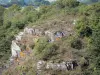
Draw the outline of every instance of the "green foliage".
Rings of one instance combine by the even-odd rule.
[[[25,20],[27,21],[25,22],[36,22],[40,17],[41,16],[40,12],[39,12],[32,6],[28,6],[24,8],[22,12]]]
[[[18,22],[17,24],[16,22],[16,27],[19,29],[24,29],[25,25],[25,23]]]
[[[80,19],[80,20],[77,21],[77,23],[76,27],[80,35],[85,36],[91,36],[94,29],[95,30],[100,27],[99,26],[100,19],[99,21],[100,16],[99,18],[100,13],[97,11],[100,10],[100,6],[97,2],[97,4],[94,4],[84,8],[85,9],[81,10],[82,13],[80,14],[84,14],[83,15]],[[80,12],[80,10],[78,11]]]
[[[37,44],[36,43],[35,49],[36,51],[37,49],[36,54],[40,54],[44,48],[45,48],[48,43],[46,39],[47,38],[41,38]]]
[[[79,2],[75,0],[58,0],[57,3],[57,7],[61,8],[65,8],[70,7],[71,8],[72,7],[73,8],[79,5]]]
[[[88,28],[89,24],[89,23],[87,19],[86,18],[82,18],[81,20],[77,22],[78,24],[76,27],[78,31],[78,33],[79,33],[81,37],[86,37],[84,36],[88,37],[92,35],[92,30],[89,26]],[[91,26],[91,25],[90,24],[90,26]]]
[[[56,54],[57,46],[54,44],[48,44],[42,52],[43,53],[42,58],[46,60],[51,58],[52,56]]]
[[[12,6],[6,9],[5,10],[5,12],[3,7],[0,7],[0,8],[2,11],[0,13],[1,20],[2,22],[0,22],[1,23],[2,23],[0,29],[0,40],[1,38],[0,45],[0,55],[3,61],[4,58],[4,60],[8,58],[8,57],[10,57],[5,55],[9,55],[12,54],[8,52],[12,51],[10,49],[11,41],[12,37],[16,34],[26,26],[30,23],[33,23],[39,20],[44,13],[45,11],[45,15],[49,10],[49,7],[44,7],[39,10],[41,11],[36,10],[33,6],[28,6],[24,8],[19,7],[21,6],[16,5],[12,5]]]
[[[5,8],[1,6],[0,7],[0,26],[3,25],[3,15]]]
[[[86,7],[82,10],[83,9],[79,9],[79,13],[81,10],[81,15],[85,16],[83,17],[81,17],[80,20],[77,21],[77,23],[76,27],[78,32],[80,36],[87,37],[91,40],[87,43],[89,43],[89,46],[87,46],[88,52],[87,50],[88,55],[86,56],[89,58],[90,64],[89,62],[90,65],[88,69],[89,71],[88,72],[84,71],[88,74],[89,73],[92,75],[99,75],[100,67],[100,62],[99,64],[100,60],[99,61],[100,57],[100,53],[99,55],[100,48],[100,44],[99,46],[100,40],[100,35],[99,37],[100,33],[100,30],[99,32],[100,28],[100,13],[98,12],[100,9],[100,4],[98,3],[94,4],[88,6],[85,6]],[[81,6],[83,7],[85,5]]]
[[[4,71],[2,75],[17,75],[15,74],[24,75],[36,75],[37,72],[36,67],[36,61],[32,59],[27,59],[29,60],[25,61],[25,63],[21,65],[18,65],[12,69],[6,70]],[[33,60],[33,61],[32,62],[32,60]]]
[[[16,34],[26,26],[29,24],[35,25],[33,24],[36,22],[40,22],[42,19],[45,23],[45,20],[52,16],[53,16],[52,20],[53,19],[55,19],[54,17],[56,17],[60,14],[63,15],[63,18],[67,18],[65,17],[66,15],[64,14],[70,15],[74,15],[80,17],[78,21],[77,22],[76,26],[78,34],[79,35],[83,37],[89,38],[90,41],[88,42],[87,40],[86,44],[87,46],[87,41],[90,47],[86,46],[83,50],[83,44],[84,38],[78,39],[69,39],[72,41],[71,44],[72,45],[67,44],[71,42],[64,42],[65,40],[61,42],[59,42],[59,45],[60,47],[54,43],[50,43],[47,41],[49,40],[44,37],[40,38],[38,42],[35,45],[33,51],[34,49],[34,54],[38,57],[36,58],[45,60],[54,59],[60,59],[64,60],[66,59],[65,55],[63,59],[63,55],[66,54],[67,57],[67,51],[69,50],[73,52],[71,53],[75,53],[71,50],[70,46],[78,50],[76,50],[76,53],[84,57],[85,57],[84,53],[81,55],[81,50],[79,49],[82,49],[83,53],[85,50],[85,52],[90,55],[87,56],[90,62],[89,64],[89,68],[87,67],[84,71],[83,75],[89,75],[95,74],[93,75],[98,75],[100,70],[100,49],[100,28],[100,4],[98,3],[90,5],[86,6],[88,5],[81,4],[75,0],[58,0],[55,4],[47,6],[41,6],[37,11],[33,6],[29,6],[21,9],[21,7],[17,5],[14,5],[4,10],[4,8],[0,7],[0,10],[2,10],[2,12],[0,12],[0,19],[1,23],[0,28],[0,60],[1,58],[0,62],[5,62],[4,60],[8,59],[10,52],[10,48],[11,42],[14,37],[15,33]],[[28,72],[27,75],[31,75],[33,70],[31,66],[29,65],[23,68],[21,67],[16,68],[17,71],[13,74],[13,72],[10,72],[14,75],[19,71],[22,75],[22,71],[27,72]],[[81,65],[83,66],[85,65],[83,64],[88,62],[84,59],[80,60]],[[72,72],[70,71],[71,72],[67,74],[72,74],[72,75],[78,71]],[[50,23],[51,27],[54,23]],[[67,25],[66,20],[64,23]],[[39,5],[38,1],[37,4],[38,5]],[[89,51],[86,50],[89,49]],[[72,18],[71,21],[73,20]],[[49,20],[48,23],[49,25]],[[59,21],[58,24],[60,23]],[[32,71],[29,70],[31,69]],[[71,37],[73,37],[72,35]],[[30,64],[32,64],[31,62]],[[79,71],[81,70],[77,70]],[[6,74],[8,74],[7,72]],[[69,22],[68,23],[69,25]],[[87,71],[88,70],[90,71]]]
[[[71,47],[79,50],[82,49],[83,45],[82,41],[77,39],[74,39],[71,44]]]
[[[100,15],[99,11],[100,7],[100,3],[94,3],[96,4],[92,4],[87,6],[84,4],[83,4],[79,7],[79,11],[82,15],[87,16],[96,15]]]
[[[19,32],[19,31],[25,27],[28,22],[27,17],[21,13],[21,9],[18,5],[14,5],[12,6],[7,9],[6,8],[3,14],[3,10],[5,9],[1,8],[2,11],[0,13],[1,16],[0,17],[4,17],[2,19],[3,22],[0,22],[1,23],[3,24],[1,25],[0,26],[0,40],[1,38],[0,45],[0,55],[1,57],[0,64],[1,62],[0,66],[4,64],[2,63],[6,62],[4,61],[8,59],[11,53],[9,52],[11,52],[10,48],[11,46],[11,42],[15,34]]]
[[[93,41],[91,41],[92,45],[93,48],[91,49],[95,52],[93,52],[94,54],[92,55],[99,56],[99,51],[100,47],[99,42],[100,44],[100,34],[99,36],[100,32],[99,30],[97,30],[93,33],[92,38],[91,40]]]
[[[100,0],[77,0],[83,3],[90,4],[96,2],[100,2]]]
[[[92,74],[93,73],[92,75],[99,75],[100,67],[100,53],[99,55],[100,49],[100,44],[99,46],[100,40],[100,31],[99,30],[95,30],[93,33],[93,34],[91,38],[90,46],[88,52],[88,54],[91,56],[89,56],[91,60],[90,59],[90,64],[93,64],[89,67],[93,70]]]
[[[39,56],[39,59],[42,59],[47,60],[51,58],[56,52],[56,51],[58,48],[55,44],[51,43],[50,43],[45,39],[47,38],[43,38],[39,39],[39,40],[37,44],[36,43],[34,50],[35,50],[35,54]]]
[[[9,24],[10,21],[11,23],[11,21],[15,15],[16,14],[18,14],[18,12],[20,9],[20,7],[16,5],[12,5],[14,6],[9,7],[9,9],[5,10],[4,15],[4,23],[3,21],[4,25]]]

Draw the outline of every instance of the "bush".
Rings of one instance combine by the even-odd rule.
[[[39,56],[39,59],[42,59],[47,60],[51,58],[56,52],[56,51],[58,48],[55,44],[51,43],[50,43],[45,39],[47,38],[43,38],[39,39],[39,40],[35,46],[34,48],[35,52],[35,54]]]
[[[0,25],[3,25],[3,15],[5,8],[1,6],[0,7]]]
[[[40,38],[38,42],[35,44],[35,49],[34,47],[35,53],[36,54],[40,54],[44,49],[48,43],[46,38],[45,37],[41,37],[43,38]]]
[[[82,70],[86,69],[89,65],[89,60],[86,58],[82,57],[80,61],[80,65]]]
[[[76,39],[72,41],[71,46],[71,47],[79,50],[82,49],[83,45],[82,41],[77,39]]]
[[[75,0],[58,0],[57,3],[57,7],[62,8],[68,7],[73,8],[79,5],[79,2]]]
[[[42,52],[41,56],[40,54],[41,58],[41,59],[48,60],[49,59],[56,54],[57,46],[54,44],[48,44]]]
[[[20,29],[24,29],[25,25],[26,24],[18,22],[16,25],[17,28]]]
[[[92,35],[92,29],[90,27],[86,27],[82,29],[80,33],[80,36],[83,37],[85,36],[88,37]]]

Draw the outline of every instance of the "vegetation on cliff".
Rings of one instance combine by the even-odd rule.
[[[18,5],[14,5],[6,9],[2,7],[0,7],[0,40],[1,38],[0,45],[0,65],[3,65],[10,55],[10,49],[11,41],[18,32],[24,29],[24,27],[29,26],[35,26],[46,29],[54,28],[58,27],[71,28],[72,30],[73,35],[66,37],[62,38],[60,41],[50,44],[52,43],[48,43],[46,39],[42,38],[38,41],[34,47],[33,51],[36,51],[32,54],[35,55],[34,58],[34,60],[32,57],[27,60],[23,65],[20,65],[13,70],[12,71],[10,70],[5,71],[4,75],[16,75],[17,72],[21,74],[25,71],[26,75],[35,75],[36,71],[36,61],[41,60],[39,59],[46,60],[52,60],[56,62],[59,62],[63,60],[66,60],[66,57],[71,53],[72,56],[68,56],[70,57],[74,57],[78,59],[79,61],[79,67],[73,71],[67,72],[60,71],[60,73],[57,71],[48,71],[53,73],[50,74],[61,75],[66,75],[64,74],[74,75],[78,75],[76,74],[83,75],[99,75],[100,71],[100,27],[100,3],[95,3],[90,5],[86,5],[76,1],[77,0],[57,0],[54,4],[47,6],[40,6],[39,10],[37,10],[32,6],[28,6],[23,9],[19,6]],[[76,22],[75,25],[72,25],[75,19]],[[43,42],[43,44],[40,43]]]

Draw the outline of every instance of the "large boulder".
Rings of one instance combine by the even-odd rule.
[[[14,57],[19,57],[21,49],[17,44],[15,40],[13,40],[11,46],[11,50],[13,58]]]
[[[26,27],[24,30],[25,33],[32,35],[40,35],[38,36],[42,35],[42,31],[40,29],[36,28],[32,28]]]
[[[51,42],[54,42],[55,38],[54,40],[54,36],[53,32],[52,32],[48,30],[49,31],[45,31],[45,35],[48,37],[49,37]]]
[[[45,69],[46,62],[42,60],[41,60],[37,62],[37,70],[41,70]]]
[[[78,64],[74,61],[68,61],[64,62],[64,61],[60,63],[56,63],[43,61],[42,60],[38,62],[37,65],[37,70],[41,71],[45,69],[48,70],[63,70],[61,71],[68,70],[69,71],[70,70],[74,70],[77,65],[75,64]]]

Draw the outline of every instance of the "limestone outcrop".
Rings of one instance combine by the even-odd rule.
[[[58,70],[59,71],[60,70],[65,71],[74,70],[78,65],[76,61],[76,60],[63,61],[60,63],[55,63],[51,61],[48,62],[46,61],[41,60],[37,62],[37,70],[40,75],[41,71],[46,70]]]
[[[27,27],[25,28],[24,28],[23,32],[18,33],[18,35],[16,35],[14,40],[12,40],[11,50],[12,52],[12,57],[11,55],[10,60],[11,64],[15,62],[20,62],[18,61],[14,61],[16,60],[25,55],[23,54],[27,54],[26,55],[32,52],[29,52],[32,50],[31,45],[35,45],[35,44],[38,40],[39,38],[44,37],[48,38],[48,42],[52,43],[56,41],[58,41],[62,38],[66,36],[68,36],[71,34],[67,33],[69,31],[55,30],[45,30],[43,31],[42,29],[31,27]],[[77,66],[74,64],[77,64],[76,61],[72,60],[67,61],[63,61],[60,63],[49,62],[41,60],[38,62],[37,63],[37,69],[38,71],[42,71],[44,69],[50,70],[48,69],[55,70],[72,70]]]
[[[62,31],[52,30],[48,30],[44,31],[39,29],[40,28],[31,28],[28,27],[24,28],[24,31],[19,33],[17,34],[19,35],[16,35],[14,40],[12,40],[11,51],[12,49],[12,57],[16,57],[21,56],[19,54],[21,51],[22,50],[21,45],[23,45],[27,46],[28,44],[28,46],[35,43],[38,38],[39,40],[39,37],[44,36],[50,38],[48,40],[49,42],[53,42],[58,40],[65,36],[66,36],[64,32]],[[44,33],[46,34],[43,34]]]

